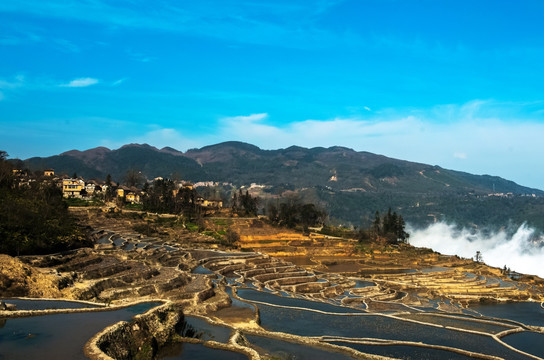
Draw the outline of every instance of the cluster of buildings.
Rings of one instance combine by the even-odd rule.
[[[52,180],[60,187],[65,198],[75,198],[87,200],[97,197],[102,199],[106,198],[106,194],[109,192],[110,196],[123,200],[125,203],[138,204],[142,203],[144,192],[139,188],[120,185],[111,185],[111,190],[105,182],[94,180],[86,180],[80,177],[74,178],[60,177],[56,177],[53,169],[48,169],[43,172],[43,178]],[[201,196],[197,196],[194,201],[200,206],[211,209],[221,209],[224,202],[220,199],[206,199]],[[30,182],[37,180],[23,174],[22,170],[14,170],[14,174],[25,180],[19,182],[19,186],[30,185]],[[195,187],[192,183],[186,182],[180,182],[174,190],[172,195],[175,197],[181,189],[188,189],[192,191]],[[162,179],[161,177],[154,180]]]
[[[94,197],[104,197],[108,189],[108,185],[99,182],[95,180],[86,181],[81,178],[64,178],[62,181],[62,190],[64,198],[71,198],[90,199]],[[118,186],[112,186],[112,194],[114,194],[116,198],[124,199],[125,202],[135,204],[140,204],[142,199],[143,193],[140,189],[134,187]]]

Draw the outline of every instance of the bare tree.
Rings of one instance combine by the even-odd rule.
[[[130,186],[128,187],[133,187],[141,185],[143,182],[143,176],[140,171],[138,171],[134,169],[129,169],[125,175],[124,180],[125,185]]]

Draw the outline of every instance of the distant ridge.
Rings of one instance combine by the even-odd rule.
[[[24,164],[31,170],[55,169],[56,173],[77,174],[86,178],[105,178],[109,173],[115,181],[121,182],[129,169],[137,170],[150,180],[159,176],[167,178],[174,177],[194,182],[203,181],[227,182],[239,186],[255,184],[267,185],[268,194],[276,196],[286,191],[295,192],[309,201],[320,203],[327,208],[333,218],[358,225],[372,217],[375,210],[385,210],[389,207],[405,214],[407,219],[422,224],[443,219],[475,225],[515,223],[527,220],[544,225],[544,219],[533,221],[532,216],[542,218],[544,207],[539,201],[522,195],[544,197],[544,191],[522,186],[497,176],[477,175],[445,169],[436,166],[391,158],[385,156],[338,146],[308,148],[293,146],[284,149],[266,150],[244,142],[230,141],[181,152],[171,147],[158,148],[145,144],[128,144],[113,150],[103,147],[83,151],[73,150],[54,156],[44,158],[36,157],[24,160]],[[501,197],[510,197],[499,204],[497,199]],[[495,191],[496,197],[488,196]],[[524,210],[524,215],[515,212]]]

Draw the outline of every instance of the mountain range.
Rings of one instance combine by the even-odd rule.
[[[544,231],[544,220],[541,215],[544,209],[544,191],[526,187],[496,176],[471,174],[442,168],[437,166],[395,159],[367,152],[359,152],[345,147],[315,148],[310,149],[296,146],[275,150],[264,150],[250,144],[238,142],[226,142],[184,152],[168,147],[159,149],[146,144],[129,144],[113,151],[102,146],[84,151],[73,150],[51,157],[35,157],[24,160],[24,165],[33,171],[52,167],[57,173],[76,174],[87,179],[96,178],[104,179],[109,173],[115,181],[122,182],[129,169],[139,171],[149,180],[157,177],[176,178],[194,182],[203,181],[226,182],[238,187],[253,184],[265,185],[264,191],[272,199],[294,191],[304,200],[319,203],[327,210],[333,222],[364,225],[371,221],[375,211],[387,211],[388,207],[400,213],[412,224],[423,225],[440,220],[455,222],[462,225],[478,227],[516,225],[526,222]]]

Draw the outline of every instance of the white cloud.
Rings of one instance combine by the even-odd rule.
[[[15,76],[13,81],[9,81],[1,79],[0,80],[0,90],[4,90],[0,92],[0,101],[4,100],[6,98],[6,90],[8,91],[7,92],[14,91],[19,88],[21,88],[26,85],[25,84],[25,77],[23,75],[19,75]]]
[[[120,79],[119,79],[115,81],[110,85],[112,86],[118,86],[125,82],[128,79],[126,78],[122,78]]]
[[[370,112],[371,111],[372,111],[368,106],[364,106],[363,109]]]
[[[455,152],[453,155],[454,158],[461,159],[465,159],[467,158],[467,154],[462,152]]]
[[[59,85],[62,87],[86,87],[94,85],[100,82],[99,81],[98,79],[92,78],[86,77],[88,78],[79,78],[72,80],[68,83]]]
[[[22,75],[18,75],[14,77],[14,81],[9,81],[0,79],[0,89],[15,89],[24,86],[25,82],[25,77]]]
[[[255,122],[263,120],[269,117],[267,113],[258,113],[256,114],[251,114],[246,116],[244,115],[240,116],[228,117],[221,119],[225,122],[230,123],[235,123],[240,122],[244,123]]]

